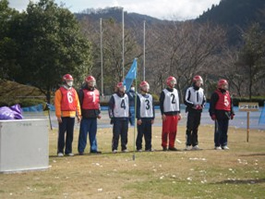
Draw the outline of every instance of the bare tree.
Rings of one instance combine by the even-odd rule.
[[[187,87],[191,82],[192,77],[196,74],[201,74],[206,80],[208,74],[211,74],[214,70],[213,65],[216,61],[218,52],[225,41],[225,31],[221,28],[217,26],[213,26],[209,23],[203,24],[198,24],[191,21],[182,23],[172,22],[171,24],[161,29],[162,28],[156,30],[159,31],[159,41],[157,41],[157,48],[153,48],[152,55],[158,55],[162,61],[161,65],[156,65],[157,73],[154,78],[161,79],[163,74],[164,77],[170,75],[174,76],[178,79],[177,88],[181,91],[180,95],[182,100],[182,95],[184,91],[183,88]]]
[[[104,87],[106,91],[104,93],[110,94],[112,91],[112,89],[116,83],[123,80],[122,55],[122,29],[121,24],[117,23],[111,18],[109,19],[103,19],[103,43],[104,65]],[[93,53],[94,61],[93,72],[97,78],[101,78],[100,69],[100,39],[99,24],[92,24],[88,19],[84,19],[82,23],[83,23],[84,30],[92,43],[93,47]],[[125,75],[132,63],[134,58],[141,56],[141,50],[134,36],[129,29],[125,29],[125,34],[124,38],[125,44]]]
[[[217,74],[222,74],[222,76],[218,75],[228,80],[229,82],[230,87],[230,91],[231,91],[235,90],[238,96],[241,97],[246,93],[245,85],[247,84],[244,71],[241,69],[241,65],[239,63],[238,65],[239,57],[239,50],[231,47],[229,48],[227,47],[222,50],[222,54],[219,56],[221,57],[220,61],[220,65],[221,67],[217,70]]]

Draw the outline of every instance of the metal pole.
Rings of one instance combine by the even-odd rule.
[[[249,135],[250,121],[250,113],[248,110],[247,115],[247,142],[249,142]]]
[[[123,80],[125,76],[124,75],[125,72],[124,71],[125,60],[124,55],[125,51],[124,36],[124,11],[122,7],[122,66]]]
[[[136,140],[135,137],[136,137],[137,125],[136,117],[137,111],[137,86],[136,86],[135,86],[135,97],[134,101],[135,99],[134,108],[134,119],[133,117],[134,121],[134,137],[133,141],[134,139],[133,144],[133,160],[134,162],[136,158],[135,153]],[[138,85],[137,84],[137,68],[135,72],[136,73],[135,84],[136,85]]]
[[[100,18],[100,45],[101,61],[101,93],[103,97],[104,95],[104,90],[103,83],[104,79],[103,70],[103,38],[102,23],[102,18]]]
[[[145,81],[145,22],[144,20],[143,27],[143,81]]]
[[[48,109],[48,113],[50,126],[50,129],[53,130],[51,118],[50,111],[50,104],[46,103],[46,105]]]

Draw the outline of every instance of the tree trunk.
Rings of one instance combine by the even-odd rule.
[[[47,86],[46,96],[46,100],[49,105],[51,101],[51,91],[50,86]]]
[[[249,99],[251,102],[252,98],[252,83],[253,85],[252,76],[252,65],[250,65],[249,68],[250,69],[249,74]]]
[[[252,98],[252,80],[250,78],[249,91],[249,99],[251,102]]]
[[[177,86],[176,85],[179,95],[179,101],[180,105],[181,103],[185,103],[183,101],[183,93],[181,89],[180,90],[180,86],[178,83]]]

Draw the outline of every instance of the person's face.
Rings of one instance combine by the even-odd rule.
[[[70,87],[74,86],[73,85],[73,80],[66,80],[66,84]]]
[[[124,93],[125,93],[125,87],[123,86],[118,88],[119,92]]]
[[[202,82],[203,81],[199,80],[195,82],[195,84],[197,87],[201,87],[202,86]]]
[[[228,90],[228,84],[224,84],[220,87],[224,90]]]
[[[174,80],[172,80],[169,85],[170,85],[170,88],[174,88],[176,84],[176,81]]]
[[[96,83],[95,81],[91,81],[87,82],[88,87],[95,87]]]
[[[149,88],[150,90],[149,85],[146,85],[141,88],[144,93],[145,93],[149,92]]]

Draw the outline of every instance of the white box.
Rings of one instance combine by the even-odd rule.
[[[49,168],[49,153],[48,130],[48,121],[44,119],[24,119],[20,120],[0,120],[0,173],[19,172],[23,171],[38,170],[43,170]]]

